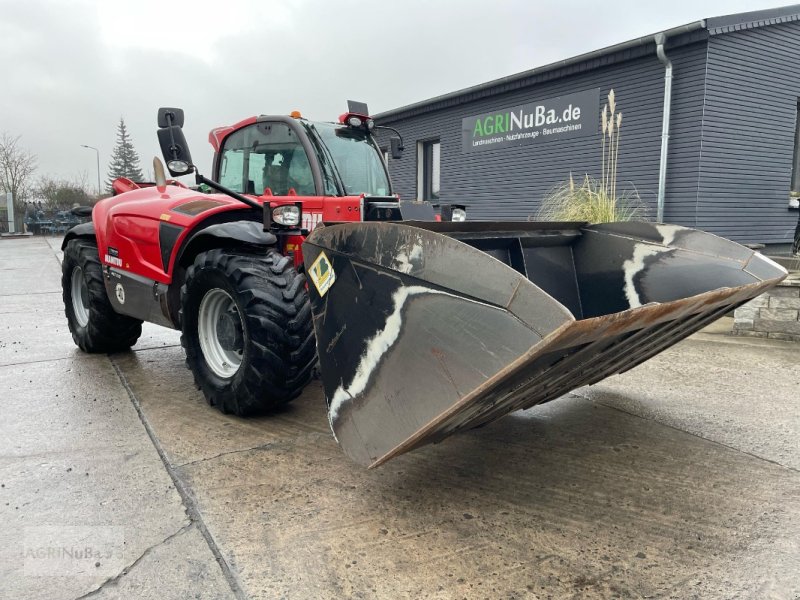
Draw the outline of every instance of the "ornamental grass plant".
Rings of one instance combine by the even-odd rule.
[[[621,129],[623,117],[622,112],[617,110],[615,91],[611,89],[601,113],[602,134],[601,147],[601,159],[602,173],[600,179],[585,175],[581,184],[577,186],[571,172],[568,182],[555,187],[543,201],[537,216],[538,220],[557,221],[584,221],[592,223],[600,223],[620,221],[645,220],[647,216],[645,207],[635,189],[619,193],[617,189],[617,171]]]
[[[603,182],[586,175],[580,185],[576,184],[571,174],[568,182],[552,190],[543,203],[537,216],[539,220],[554,221],[583,221],[591,223],[603,223],[621,221],[642,220],[646,218],[646,212],[636,192],[626,192],[620,195],[612,195]]]

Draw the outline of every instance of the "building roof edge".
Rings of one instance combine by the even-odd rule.
[[[656,35],[663,34],[668,39],[706,29],[708,35],[719,35],[736,31],[800,20],[800,4],[776,8],[735,14],[705,19],[668,29],[656,34],[644,36],[521,72],[444,94],[428,99],[378,113],[373,117],[383,121],[391,121],[421,113],[428,112],[444,108],[460,98],[471,97],[470,100],[502,93],[510,87],[527,79],[569,67],[577,67],[585,64],[587,69],[610,64],[600,59],[626,56],[624,52],[653,43]]]

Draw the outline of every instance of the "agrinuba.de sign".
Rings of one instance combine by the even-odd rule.
[[[485,150],[490,150],[517,145],[595,135],[598,131],[600,90],[598,88],[526,104],[507,109],[464,118],[462,122],[462,153]]]

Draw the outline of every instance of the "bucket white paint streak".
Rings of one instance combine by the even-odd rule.
[[[402,311],[408,299],[413,296],[424,294],[434,294],[448,296],[476,304],[480,304],[498,310],[503,310],[498,307],[422,286],[401,287],[395,291],[392,297],[394,309],[386,320],[385,327],[369,340],[365,351],[361,358],[353,380],[347,386],[341,385],[334,394],[330,402],[328,417],[332,429],[342,405],[362,393],[366,388],[373,372],[377,367],[382,357],[394,344],[399,336],[402,325]]]
[[[641,300],[635,287],[634,280],[635,276],[645,268],[645,259],[651,256],[666,252],[670,252],[673,249],[644,244],[635,244],[632,258],[623,262],[624,280],[624,293],[631,309],[642,306]]]
[[[677,233],[678,233],[686,229],[682,226],[672,225],[654,225],[662,237],[662,243],[668,246],[672,244]]]
[[[410,253],[402,252],[397,255],[391,266],[391,268],[405,274],[409,274],[412,270],[417,262],[422,258],[423,252],[422,246],[419,240],[418,240],[411,249]]]

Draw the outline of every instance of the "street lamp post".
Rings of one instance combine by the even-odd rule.
[[[101,194],[100,172],[99,157],[99,150],[93,146],[80,144],[80,146],[85,148],[92,149],[96,152],[97,164],[97,181],[98,199]]]

